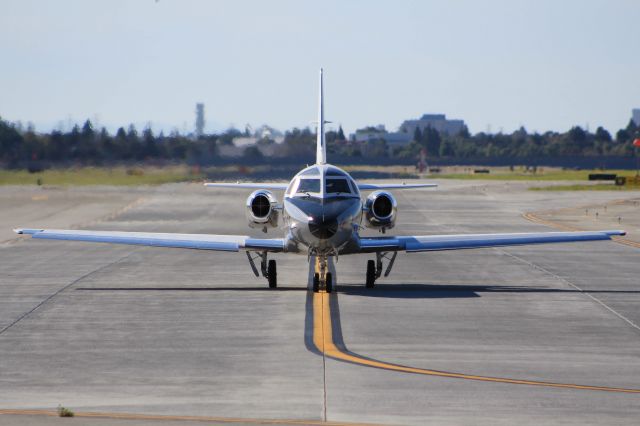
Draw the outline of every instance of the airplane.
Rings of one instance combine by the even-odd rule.
[[[431,183],[406,184],[402,183],[357,183],[346,171],[327,163],[323,90],[323,73],[321,68],[319,79],[319,94],[316,151],[316,163],[298,172],[289,183],[204,183],[207,188],[224,188],[255,189],[246,200],[246,213],[250,227],[259,228],[266,232],[281,225],[285,234],[283,238],[258,238],[236,235],[160,233],[75,230],[36,229],[24,228],[13,230],[19,234],[28,234],[37,239],[63,240],[235,252],[245,251],[253,274],[261,276],[254,261],[260,259],[260,271],[267,280],[269,288],[277,288],[277,260],[267,258],[269,254],[288,253],[307,255],[307,262],[313,257],[317,265],[313,280],[313,291],[333,292],[334,281],[328,266],[329,258],[352,254],[366,253],[375,255],[375,259],[367,260],[365,286],[371,289],[382,275],[386,277],[390,274],[398,252],[403,251],[410,253],[550,243],[608,240],[613,236],[625,235],[625,231],[551,232],[401,236],[390,236],[385,233],[394,227],[397,217],[398,203],[389,190],[405,190],[437,187]],[[372,237],[359,236],[362,227],[381,231],[382,236]],[[282,204],[272,191],[284,191]],[[363,199],[363,191],[373,191]]]

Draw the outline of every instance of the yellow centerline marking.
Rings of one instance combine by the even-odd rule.
[[[315,293],[313,303],[314,332],[313,341],[318,350],[328,357],[365,366],[401,372],[441,377],[499,383],[574,389],[628,393],[640,393],[640,389],[632,389],[598,386],[559,383],[507,378],[483,376],[410,367],[385,362],[362,357],[356,354],[348,353],[337,347],[333,341],[330,301],[336,294]]]

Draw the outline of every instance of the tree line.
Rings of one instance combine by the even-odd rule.
[[[134,125],[120,127],[113,135],[104,128],[95,129],[90,119],[68,131],[55,130],[39,134],[32,126],[25,127],[0,119],[0,166],[6,167],[23,168],[35,163],[58,165],[101,165],[130,162],[186,162],[190,164],[215,164],[221,157],[221,147],[232,144],[235,137],[248,135],[235,129],[196,138],[175,131],[166,136],[163,132],[156,134],[148,127],[139,132]],[[528,133],[523,127],[511,133],[478,133],[472,136],[466,128],[456,135],[441,134],[433,128],[417,129],[407,145],[395,147],[386,143],[383,132],[379,139],[363,143],[347,140],[341,127],[326,133],[327,150],[334,158],[367,157],[371,158],[392,156],[404,160],[416,158],[425,153],[430,158],[533,158],[567,156],[585,157],[634,155],[632,140],[640,136],[640,128],[631,120],[628,125],[613,135],[600,126],[593,133],[576,125],[565,132]],[[243,156],[254,159],[265,156],[279,158],[297,159],[306,163],[315,157],[315,132],[307,128],[301,129],[295,128],[285,132],[283,143],[279,144],[268,138],[259,140],[257,144],[244,150]]]
[[[503,133],[492,134],[481,132],[472,136],[465,127],[459,134],[453,136],[441,135],[436,130],[428,128],[423,131],[417,128],[410,144],[397,150],[396,156],[413,156],[424,148],[430,157],[457,158],[498,158],[502,157],[517,158],[566,157],[634,156],[633,140],[639,136],[640,129],[632,119],[625,128],[619,129],[613,137],[604,127],[599,127],[593,133],[578,126],[573,127],[564,133],[548,131],[544,133],[530,133],[523,127],[509,134]]]

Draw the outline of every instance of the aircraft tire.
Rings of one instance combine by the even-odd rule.
[[[333,287],[332,274],[329,272],[326,273],[325,284],[325,289],[327,293],[331,293],[333,291]]]
[[[276,260],[272,259],[268,261],[268,266],[267,271],[269,288],[277,288],[277,271]]]
[[[313,283],[313,292],[316,292],[316,294],[319,290],[319,283],[320,285],[319,274],[317,273],[314,274]]]
[[[366,282],[365,287],[368,288],[373,288],[375,284],[375,261],[373,260],[369,260],[367,261]]]

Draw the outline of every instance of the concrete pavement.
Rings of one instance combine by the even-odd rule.
[[[243,254],[15,239],[9,236],[0,251],[0,409],[55,409],[59,403],[76,411],[229,418],[415,424],[498,424],[560,422],[567,424],[633,424],[640,416],[640,395],[577,389],[563,389],[410,374],[324,357],[309,346],[309,316],[313,317],[313,304],[308,301],[306,256],[277,255],[280,290],[268,291],[265,279],[254,278]],[[360,356],[403,366],[483,376],[635,389],[640,387],[640,295],[638,249],[610,242],[399,255],[392,274],[370,291],[363,286],[367,256],[343,256],[335,266],[338,274],[337,310],[332,313],[332,325],[339,328],[344,348]],[[87,223],[85,229],[225,233],[261,236],[261,232],[246,227],[243,202],[250,191],[207,190],[197,185],[180,184],[149,188],[75,189],[65,195],[73,207],[62,212],[65,203],[49,207],[48,200],[32,200],[38,188],[17,192],[0,187],[2,227],[46,226],[46,219],[32,224],[34,204],[56,210],[56,227]],[[551,230],[521,217],[524,212],[569,207],[585,202],[604,203],[620,198],[621,193],[527,191],[521,183],[443,181],[437,191],[395,191],[399,204],[398,226],[392,232],[405,235],[462,232],[516,232]],[[103,201],[100,206],[84,207],[90,197]],[[100,424],[145,421],[102,419]],[[18,423],[30,416],[0,417]],[[63,420],[35,416],[42,422]],[[13,197],[22,197],[20,203],[8,204]]]

